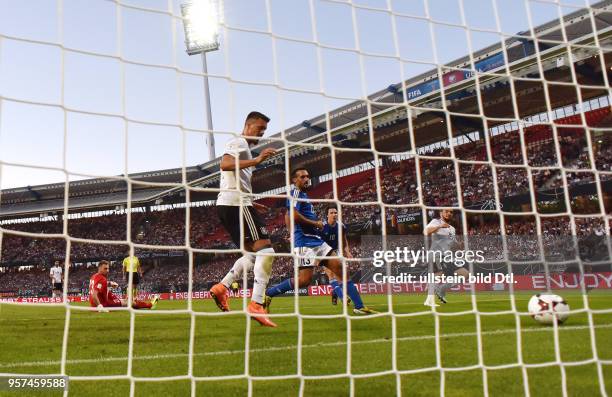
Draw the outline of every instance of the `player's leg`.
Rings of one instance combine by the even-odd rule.
[[[242,218],[240,214],[240,206],[217,206],[218,214],[222,224],[230,235],[234,243],[240,247],[244,241],[244,249],[255,253],[254,270],[255,279],[252,300],[247,309],[249,313],[256,314],[255,319],[263,325],[274,327],[277,325],[268,319],[263,308],[265,291],[271,272],[274,251],[264,226],[261,220],[252,206],[246,206],[242,208]],[[220,309],[225,311],[229,310],[228,299],[228,288],[222,283],[218,283],[209,291]],[[249,266],[245,264],[249,257],[240,263],[245,267]],[[241,233],[241,224],[244,231],[244,240]]]
[[[108,292],[106,301],[101,304],[106,308],[113,307],[126,307],[127,305],[127,300],[122,299],[110,292]]]
[[[138,287],[140,283],[140,274],[137,272],[133,272],[132,289],[132,298],[134,301],[137,300],[138,292]]]
[[[251,206],[243,207],[243,215],[245,235],[247,242],[252,242],[249,247],[250,251],[254,252],[255,256],[255,262],[253,268],[254,278],[253,293],[249,304],[247,310],[250,314],[254,315],[254,319],[262,325],[276,328],[276,324],[267,317],[267,313],[264,307],[266,290],[272,271],[272,267],[275,257],[275,253],[263,222],[255,209]]]
[[[271,299],[277,296],[286,292],[294,289],[295,282],[293,277],[286,279],[279,283],[269,288],[266,292],[266,296]],[[298,271],[298,288],[304,288],[310,285],[314,272],[314,267],[300,267]]]
[[[215,284],[209,291],[219,309],[223,311],[230,311],[228,298],[229,292],[229,286],[234,279],[242,278],[244,271],[250,271],[254,263],[254,255],[247,254],[239,258],[234,264],[232,268],[220,283]],[[240,208],[236,206],[217,206],[218,216],[223,226],[229,234],[233,242],[239,247],[241,243],[240,218]],[[247,230],[245,224],[245,232]]]
[[[132,272],[128,272],[127,277],[126,296],[128,293],[128,291],[131,291],[132,296],[132,300],[135,300],[137,295],[136,294],[137,289],[136,284],[136,275],[137,273]]]
[[[338,297],[338,296],[335,290],[332,285],[331,297],[332,305],[337,305]],[[331,271],[326,267],[323,267],[324,271],[328,278],[330,286],[332,281],[335,277]]]
[[[159,295],[154,295],[152,299],[150,301],[134,300],[132,306],[135,309],[155,309],[156,306],[159,300]]]
[[[255,256],[251,254],[245,254],[236,260],[236,261],[228,273],[223,278],[220,283],[225,286],[228,291],[235,280],[242,280],[243,274],[252,270],[255,262]]]
[[[427,286],[428,291],[427,293],[427,297],[424,303],[425,306],[435,307],[440,305],[435,302],[435,298],[436,284],[430,281]],[[431,262],[427,264],[428,268],[428,274],[432,275],[435,277],[441,276],[443,274],[439,265],[435,262]]]
[[[437,286],[435,291],[436,295],[441,302],[447,303],[446,296],[446,292],[456,284],[454,283],[444,283]],[[464,267],[458,267],[454,270],[454,274],[456,275],[465,277],[467,279],[469,276],[469,271]],[[448,266],[454,266],[452,263]]]
[[[344,291],[342,265],[342,261],[338,259],[326,259],[323,263],[335,276],[334,280],[330,282],[337,294],[339,299],[343,299],[344,295]],[[353,281],[347,276],[346,287],[346,295],[352,300],[354,307],[353,313],[358,314],[375,314],[377,312],[365,306],[362,300],[359,292]],[[331,255],[333,257],[334,251],[330,250],[325,256]]]
[[[244,273],[250,271],[253,267],[255,260],[255,256],[251,254],[245,254],[236,260],[230,271],[225,276],[220,283],[215,284],[210,290],[210,293],[218,307],[223,311],[229,311],[228,292],[233,281],[241,279]]]
[[[435,302],[436,290],[437,286],[436,283],[431,282],[433,283],[428,283],[428,287],[427,285],[428,290],[427,297],[424,303],[425,306],[433,306],[431,307],[440,306]],[[432,276],[437,277],[442,276],[443,272],[439,271],[432,274],[434,275]]]
[[[295,247],[294,252],[298,268],[298,288],[304,288],[310,285],[314,272],[315,261],[313,257],[314,253],[310,247]],[[293,277],[290,277],[271,287],[266,292],[266,296],[264,304],[264,310],[269,311],[272,298],[295,288],[295,282]]]
[[[334,285],[337,284],[336,275],[326,266],[323,267],[323,268],[328,278],[329,282],[329,283],[332,287],[332,304],[337,306],[338,294]],[[350,298],[351,297],[347,297],[347,304],[349,304],[352,302]],[[333,282],[336,281],[336,283]]]

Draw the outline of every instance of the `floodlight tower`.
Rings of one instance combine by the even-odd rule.
[[[208,142],[209,160],[216,158],[212,118],[212,114],[207,66],[206,53],[210,51],[216,51],[219,47],[219,27],[221,14],[219,9],[221,0],[191,0],[181,4],[181,10],[185,35],[186,52],[189,55],[201,54],[202,60],[202,71],[204,75],[204,92],[207,109],[207,128],[210,132]]]

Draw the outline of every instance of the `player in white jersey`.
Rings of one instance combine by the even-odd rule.
[[[274,257],[274,252],[264,224],[254,206],[260,206],[252,201],[252,193],[251,178],[254,167],[276,153],[275,149],[267,148],[253,159],[249,144],[256,144],[263,135],[270,119],[262,113],[250,112],[246,119],[242,135],[231,139],[227,144],[221,162],[220,192],[216,203],[220,220],[236,245],[241,248],[241,242],[247,252],[236,261],[232,268],[220,283],[214,285],[210,290],[211,295],[219,308],[223,311],[229,311],[228,293],[233,281],[242,278],[243,272],[253,268],[254,280],[252,299],[247,309],[256,321],[265,326],[276,327],[276,323],[271,322],[263,308],[265,291],[271,274]],[[241,223],[243,232],[241,236]]]
[[[439,212],[439,217],[431,220],[424,230],[424,236],[431,236],[431,242],[430,251],[452,251],[456,242],[455,238],[456,230],[450,223],[453,218],[453,211],[450,209],[444,209]],[[447,272],[447,275],[453,274],[462,275],[467,278],[469,273],[464,264],[456,263],[458,262],[448,263],[443,261],[439,263],[436,262],[428,264],[434,268],[432,270],[435,276],[440,276]],[[451,288],[453,284],[447,283],[436,285],[430,283],[428,287],[428,296],[424,303],[427,306],[437,306],[434,298],[434,294],[438,297],[441,302],[446,303],[446,291]]]
[[[63,292],[62,275],[63,271],[59,261],[55,261],[54,266],[50,268],[50,273],[49,273],[51,281],[52,291],[52,296],[53,298],[57,297],[61,297]]]

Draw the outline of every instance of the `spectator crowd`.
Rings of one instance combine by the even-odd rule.
[[[366,170],[337,179],[342,222],[351,228],[351,239],[364,230],[375,233],[390,219],[388,213],[383,220],[376,183],[376,171],[380,182],[380,199],[387,205],[415,205],[415,210],[420,211],[419,195],[424,206],[475,206],[495,200],[495,185],[501,200],[530,193],[530,182],[536,193],[562,190],[597,181],[593,170],[612,172],[612,138],[596,137],[588,130],[565,127],[538,126],[524,131],[512,131],[490,137],[491,163],[483,140],[463,144],[454,148],[455,159],[451,159],[449,147],[441,146],[418,153],[426,158],[411,158],[395,161],[386,159],[380,168]],[[220,224],[214,206],[199,206],[71,219],[67,222],[67,235],[74,238],[96,241],[71,241],[69,254],[71,264],[69,289],[76,291],[86,290],[86,283],[93,271],[92,264],[101,259],[113,260],[111,272],[117,275],[120,269],[117,264],[129,251],[127,239],[134,243],[152,246],[146,253],[145,258],[168,257],[169,250],[175,253],[172,260],[151,260],[145,271],[142,289],[153,291],[171,290],[184,291],[188,283],[188,260],[189,248],[224,250],[233,246]],[[25,223],[3,224],[0,257],[0,292],[38,293],[50,288],[48,268],[54,260],[63,260],[67,254],[67,242],[63,235],[63,220],[51,220]],[[572,234],[569,217],[541,217],[539,234],[534,216],[506,216],[505,234],[520,236]],[[220,254],[213,258],[195,262],[193,276],[194,286],[204,288],[223,277],[237,257],[231,254]],[[289,233],[284,223],[284,204],[263,213],[273,243],[281,248],[277,252],[288,252]],[[500,235],[500,224],[496,217],[492,220],[482,216],[467,227],[468,235]],[[573,230],[578,236],[604,232],[607,227],[599,218],[576,218]],[[277,280],[293,273],[292,257],[281,257],[275,263],[272,279]],[[334,199],[331,183],[313,187],[312,198]],[[320,217],[324,219],[327,203],[318,203],[315,208]],[[354,243],[352,248],[356,257],[360,255],[359,243]],[[609,180],[610,175],[604,173],[599,175],[601,181]],[[10,231],[30,233],[29,235],[15,234]],[[527,156],[524,160],[523,147]]]

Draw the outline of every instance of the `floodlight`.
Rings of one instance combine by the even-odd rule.
[[[181,10],[185,34],[186,52],[191,55],[217,50],[219,47],[219,26],[221,13],[219,12],[220,0],[192,0],[181,4]]]

